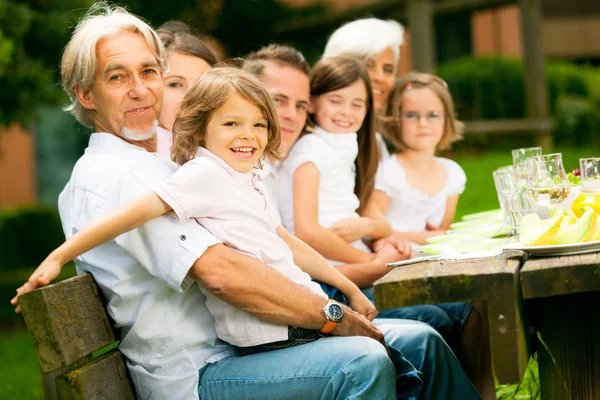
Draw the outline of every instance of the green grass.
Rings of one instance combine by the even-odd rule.
[[[43,395],[40,370],[36,355],[28,332],[22,328],[18,329],[4,330],[0,331],[0,354],[2,354],[2,361],[0,364],[0,399],[43,399]]]

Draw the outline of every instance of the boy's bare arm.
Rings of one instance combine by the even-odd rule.
[[[17,297],[39,287],[47,285],[59,275],[62,268],[66,263],[97,246],[113,239],[122,234],[138,227],[146,222],[171,210],[169,206],[153,192],[149,192],[148,194],[141,196],[125,205],[109,213],[83,228],[51,253],[38,267],[24,284],[17,289],[17,295],[11,300],[11,304],[16,306],[15,312],[20,313]]]

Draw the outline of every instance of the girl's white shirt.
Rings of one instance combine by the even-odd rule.
[[[357,133],[329,133],[316,126],[313,133],[305,135],[298,140],[282,163],[279,169],[279,210],[283,226],[291,233],[295,234],[294,220],[293,177],[296,170],[305,163],[313,163],[319,171],[320,175],[318,190],[318,222],[323,228],[328,228],[342,219],[360,217],[356,211],[360,205],[358,197],[354,194],[355,178],[356,174],[354,162],[358,154]],[[369,249],[361,240],[352,243],[353,246],[370,253]],[[328,260],[333,264],[340,263],[335,260]]]
[[[420,232],[425,231],[425,226],[427,221],[436,226],[441,224],[446,211],[446,204],[449,197],[460,194],[464,191],[466,182],[466,175],[461,167],[455,162],[449,159],[436,157],[435,160],[442,165],[445,172],[446,184],[435,196],[430,196],[416,189],[408,184],[405,172],[394,154],[385,159],[380,163],[376,177],[375,189],[385,192],[391,200],[385,216],[386,220],[390,223],[393,231],[400,232]]]

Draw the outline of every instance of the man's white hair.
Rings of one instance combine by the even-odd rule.
[[[388,46],[393,51],[394,71],[395,73],[400,56],[400,47],[403,42],[403,37],[404,29],[401,24],[393,20],[383,20],[375,18],[367,18],[350,22],[345,24],[336,30],[331,36],[328,41],[322,59],[343,55],[349,55],[358,57],[362,59],[377,56],[383,52]]]
[[[165,58],[165,51],[163,45],[155,31],[146,23],[123,8],[102,2],[97,2],[89,9],[85,16],[77,25],[68,44],[65,48],[61,62],[61,68],[62,86],[69,96],[71,102],[65,109],[73,114],[77,121],[86,126],[93,127],[92,110],[85,109],[79,102],[75,92],[76,86],[84,90],[89,89],[93,84],[96,71],[96,49],[98,42],[105,38],[116,35],[123,31],[138,33],[143,36],[156,59],[161,71],[165,70],[166,63]]]

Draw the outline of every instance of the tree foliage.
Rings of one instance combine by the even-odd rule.
[[[15,120],[27,126],[31,123],[40,104],[58,102],[62,95],[59,84],[58,67],[63,47],[70,33],[70,28],[91,4],[93,0],[0,0],[0,125],[8,125]]]

